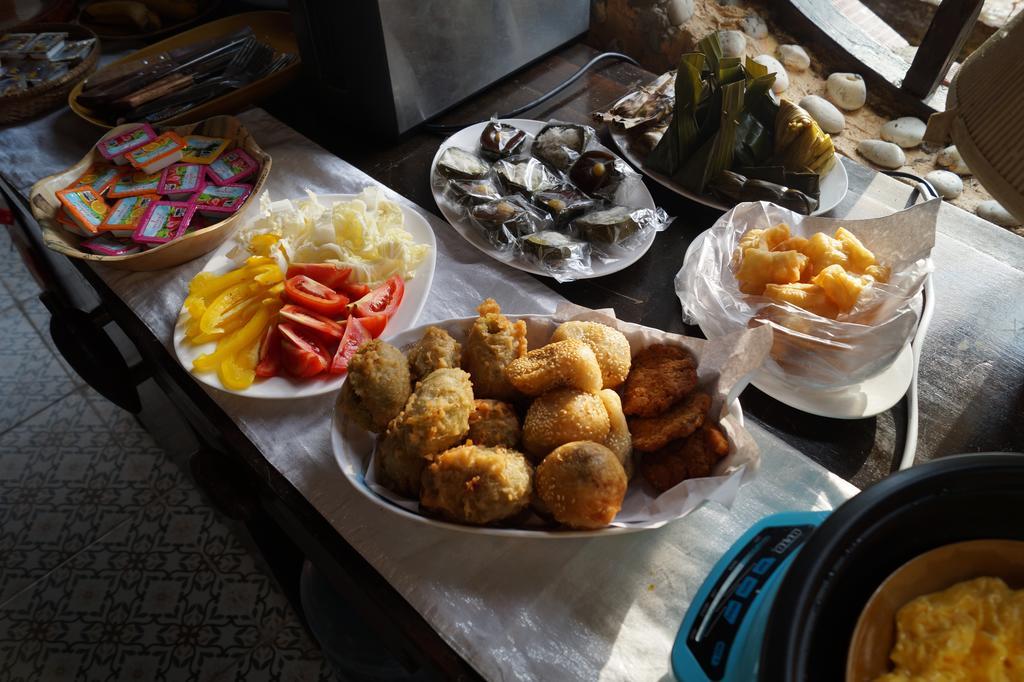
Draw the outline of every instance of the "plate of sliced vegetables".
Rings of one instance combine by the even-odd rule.
[[[333,392],[342,386],[349,358],[369,339],[400,333],[414,325],[426,301],[435,268],[436,244],[430,224],[414,209],[387,200],[379,189],[370,187],[358,195],[331,194],[273,202],[261,196],[259,217],[216,251],[191,282],[174,331],[174,348],[180,362],[201,382],[218,389],[255,398],[276,399],[301,398]]]

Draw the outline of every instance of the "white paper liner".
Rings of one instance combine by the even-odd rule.
[[[727,506],[732,504],[742,483],[751,480],[759,465],[759,449],[743,425],[737,410],[728,408],[746,385],[751,374],[761,366],[772,345],[772,330],[766,326],[742,331],[712,342],[673,334],[617,320],[612,310],[591,310],[570,304],[562,304],[553,316],[507,316],[511,319],[524,319],[527,323],[529,348],[536,348],[546,344],[555,328],[563,320],[587,320],[599,322],[619,329],[628,338],[634,356],[640,349],[656,343],[669,343],[682,346],[692,352],[698,361],[699,388],[712,396],[710,415],[719,415],[718,420],[730,443],[730,453],[717,465],[714,477],[687,480],[658,496],[637,472],[631,481],[621,510],[612,523],[612,527],[656,528],[690,513],[706,500],[713,500]],[[388,489],[377,480],[373,458],[374,438],[346,438],[347,451],[341,456],[350,460],[343,468],[355,485],[365,485],[383,499],[415,514],[420,514],[418,501],[401,496]],[[435,323],[462,344],[475,317]],[[399,335],[390,341],[404,351],[422,336],[425,326]],[[519,528],[550,529],[550,525],[535,516]],[[351,433],[350,425],[343,424],[343,432]],[[336,418],[345,420],[344,414],[339,411]]]
[[[701,245],[688,254],[675,280],[676,292],[682,304],[684,321],[699,325],[709,338],[717,338],[751,326],[755,317],[766,321],[776,329],[774,346],[764,368],[797,389],[804,387],[816,389],[848,386],[870,378],[890,366],[913,335],[919,316],[917,297],[933,265],[929,257],[935,242],[937,216],[941,200],[932,200],[882,218],[854,220],[804,216],[767,202],[744,202],[727,212],[705,233]],[[853,233],[874,253],[878,262],[893,269],[889,283],[868,286],[853,309],[834,321],[772,298],[742,294],[730,263],[741,236],[750,229],[766,228],[782,222],[788,224],[793,235],[807,237],[818,231],[832,235],[840,225]]]

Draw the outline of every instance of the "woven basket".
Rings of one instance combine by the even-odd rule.
[[[931,115],[924,139],[929,142],[945,144],[952,140],[972,173],[998,202],[1019,220],[1024,220],[1024,139],[1020,132],[1021,111],[1024,104],[1024,53],[1021,46],[1024,36],[1024,11],[994,34],[967,58],[952,81],[947,98],[947,111]]]
[[[0,125],[11,124],[34,117],[57,108],[67,102],[68,95],[77,83],[85,78],[96,66],[100,52],[100,42],[98,38],[92,49],[81,62],[62,77],[31,88],[25,91],[0,97]],[[68,40],[97,39],[96,35],[90,30],[77,24],[55,23],[36,23],[17,27],[17,33],[63,32],[68,34]]]
[[[240,209],[225,220],[187,234],[177,239],[135,254],[120,256],[105,256],[81,250],[77,247],[83,238],[64,229],[55,219],[62,207],[55,193],[76,180],[94,161],[103,161],[94,146],[80,162],[70,168],[36,182],[30,192],[30,202],[33,214],[42,228],[44,242],[48,248],[69,257],[109,264],[113,268],[136,271],[153,271],[179,265],[212,251],[232,235],[236,227],[246,220],[251,208],[256,204],[271,169],[271,157],[260,148],[250,134],[235,117],[217,116],[198,123],[166,129],[184,136],[192,134],[231,139],[230,148],[241,147],[262,165],[253,185],[253,191]],[[127,124],[108,131],[103,137],[114,135],[136,124]]]

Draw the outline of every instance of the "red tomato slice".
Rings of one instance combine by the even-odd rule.
[[[281,318],[312,330],[326,337],[337,340],[341,338],[344,332],[343,326],[327,317],[299,306],[290,304],[282,307],[280,311]]]
[[[331,359],[329,354],[317,339],[313,338],[313,334],[304,334],[300,328],[288,322],[282,322],[278,326],[281,336],[281,363],[284,370],[295,377],[306,378],[314,376],[324,371],[330,365]]]
[[[346,372],[349,361],[359,348],[372,338],[370,334],[363,325],[359,318],[351,317],[346,324],[345,333],[333,358],[329,371],[333,374],[342,374]]]
[[[389,319],[393,316],[404,295],[404,281],[399,275],[393,275],[383,284],[361,298],[349,308],[356,317],[365,317],[383,314]]]
[[[265,378],[275,376],[280,372],[280,351],[281,337],[277,324],[270,324],[267,329],[261,342],[259,354],[259,360],[254,372],[257,376]]]
[[[304,275],[297,275],[286,280],[283,294],[287,301],[328,317],[341,317],[345,312],[349,299],[345,296],[336,292],[332,289]]]
[[[352,319],[357,319],[371,336],[373,338],[379,338],[387,325],[388,319],[386,315],[381,314],[358,318],[349,318]]]
[[[355,300],[364,296],[370,292],[370,287],[366,284],[351,282],[343,282],[335,289],[340,293],[346,296],[351,300]]]
[[[289,265],[286,274],[286,279],[299,275],[304,275],[330,288],[337,290],[339,285],[346,282],[351,272],[351,268],[345,268],[335,264],[327,263],[314,263],[302,264],[297,263]]]

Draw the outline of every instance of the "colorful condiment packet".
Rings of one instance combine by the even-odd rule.
[[[168,166],[181,160],[182,152],[185,146],[184,138],[173,132],[165,132],[149,142],[126,153],[126,158],[136,168],[148,173],[154,173],[162,170]]]
[[[56,193],[58,199],[77,228],[80,235],[87,236],[96,235],[110,208],[99,194],[87,187],[62,189]]]
[[[132,237],[135,242],[144,243],[164,243],[172,240],[184,234],[196,209],[193,203],[185,202],[176,202],[158,201],[151,204]]]
[[[239,210],[252,190],[252,186],[247,184],[233,184],[220,186],[207,184],[191,201],[201,213],[212,217],[223,217],[223,214],[230,214]]]
[[[156,139],[157,135],[151,126],[147,124],[139,124],[139,125],[119,134],[104,138],[97,143],[96,147],[101,156],[119,166],[128,163],[125,154]]]
[[[89,168],[68,187],[71,188],[85,186],[92,188],[95,192],[102,194],[113,187],[121,177],[122,171],[116,167],[103,163],[93,163]]]
[[[182,161],[186,163],[208,165],[217,159],[229,145],[229,139],[194,135],[185,136],[186,146],[182,153]]]
[[[68,73],[69,69],[67,65],[62,63],[53,63],[46,61],[42,62],[32,61],[28,67],[22,70],[21,74],[29,85],[39,85],[62,77]]]
[[[93,48],[96,40],[91,38],[77,41],[65,41],[62,49],[51,58],[52,61],[71,61],[85,58]]]
[[[107,193],[108,198],[116,199],[125,197],[159,193],[159,186],[162,176],[160,172],[149,174],[141,172],[134,172],[130,170],[124,173]]]
[[[203,166],[195,164],[182,163],[171,165],[162,171],[158,192],[169,197],[173,200],[185,200],[202,189],[206,183],[204,179],[205,175]]]
[[[241,148],[236,148],[223,154],[207,167],[207,175],[217,185],[226,185],[240,182],[254,174],[260,168],[259,163]]]
[[[128,255],[141,252],[142,248],[139,244],[123,242],[107,234],[102,235],[80,242],[80,246],[96,253],[103,255],[113,256]]]
[[[42,60],[49,60],[63,49],[64,43],[68,33],[54,32],[44,32],[36,35],[34,39],[24,50],[30,58]]]
[[[26,49],[35,39],[37,34],[29,33],[8,33],[0,37],[0,58],[7,58],[14,59],[20,57],[26,56]]]
[[[0,96],[4,96],[22,92],[28,89],[28,84],[26,80],[23,76],[18,75],[16,76],[0,78]]]
[[[119,200],[108,213],[106,217],[99,227],[99,232],[122,238],[130,238],[141,223],[143,217],[153,203],[160,201],[160,197],[154,194],[129,197]]]

